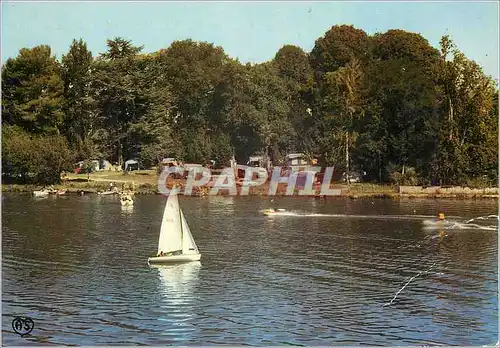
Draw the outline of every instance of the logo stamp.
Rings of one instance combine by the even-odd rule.
[[[22,337],[28,334],[33,330],[34,326],[34,322],[31,318],[27,317],[17,317],[13,319],[12,323],[12,327],[14,331]]]

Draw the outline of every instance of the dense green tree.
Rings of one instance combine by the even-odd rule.
[[[299,47],[291,45],[284,45],[276,54],[273,60],[273,65],[275,66],[280,77],[292,82],[300,89],[305,89],[311,82],[312,74],[312,70],[310,66],[308,54]]]
[[[272,63],[276,69],[279,76],[284,80],[287,90],[287,104],[289,107],[289,114],[287,117],[291,123],[295,133],[292,137],[290,143],[291,150],[295,152],[304,152],[310,154],[317,152],[316,140],[318,135],[316,121],[312,114],[312,109],[310,105],[312,99],[313,81],[313,70],[309,63],[309,58],[308,54],[298,47],[290,45],[284,45],[277,53]]]
[[[107,40],[108,50],[94,58],[83,40],[74,40],[59,64],[46,45],[21,50],[17,57],[9,59],[2,68],[2,167],[10,176],[29,182],[56,182],[69,157],[68,143],[74,160],[102,158],[121,163],[128,158],[138,158],[144,167],[154,166],[163,157],[177,157],[187,162],[206,163],[214,159],[219,166],[227,165],[233,154],[241,164],[254,154],[266,155],[279,165],[285,153],[300,152],[319,157],[321,165],[334,165],[339,172],[363,169],[368,179],[399,184],[457,184],[482,185],[494,183],[498,177],[498,88],[476,63],[460,52],[449,37],[442,37],[440,50],[433,48],[421,35],[400,30],[392,30],[370,36],[363,31],[347,25],[335,25],[318,39],[310,54],[293,45],[282,46],[271,61],[259,64],[243,64],[227,56],[222,48],[209,43],[190,40],[175,41],[167,48],[151,54],[142,54],[142,48],[123,38]]]
[[[439,57],[439,51],[430,45],[428,41],[419,34],[409,32],[402,30],[388,30],[387,32],[375,34],[372,40],[372,57],[376,60],[404,60],[421,64],[429,68],[436,63]]]
[[[361,147],[378,145],[378,148],[373,148],[371,154],[361,154],[366,157],[362,166],[375,159],[387,166],[391,163],[401,168],[403,175],[406,166],[417,167],[423,164],[418,162],[419,157],[425,161],[429,159],[429,154],[433,151],[433,132],[428,128],[437,125],[431,121],[435,117],[436,95],[432,79],[422,71],[422,67],[418,64],[404,59],[395,59],[374,63],[370,68],[368,76],[370,107],[366,108],[368,117],[361,132],[370,132],[360,139]],[[371,167],[371,177],[381,176],[381,173],[374,173],[375,168]],[[363,146],[362,142],[366,141],[368,136],[371,143]],[[383,178],[387,181],[389,173],[384,173]]]
[[[20,126],[27,131],[40,134],[59,133],[64,120],[63,106],[64,102],[63,95],[63,81],[61,77],[60,63],[51,54],[50,46],[42,45],[30,49],[22,48],[17,57],[8,59],[2,70],[2,123]]]
[[[354,59],[361,65],[361,70],[371,59],[371,45],[370,38],[364,31],[349,25],[335,25],[327,31],[323,37],[317,39],[309,56],[311,67],[314,71],[313,84],[310,90],[310,96],[308,100],[308,107],[312,114],[310,119],[314,121],[311,128],[311,133],[317,140],[316,151],[324,164],[333,165],[345,170],[345,130],[339,120],[331,116],[339,114],[338,106],[340,99],[335,97],[335,88],[334,79],[332,74],[340,68],[345,66]]]
[[[175,121],[173,127],[175,133],[182,137],[177,142],[178,146],[183,146],[182,152],[185,161],[192,161],[207,162],[211,155],[209,138],[214,136],[218,130],[223,128],[225,116],[223,112],[225,101],[223,95],[224,91],[223,87],[225,67],[230,61],[222,49],[211,44],[189,40],[174,41],[169,48],[160,52],[159,59],[165,72],[164,77],[172,86],[173,97],[175,101],[172,111],[175,116]],[[200,146],[207,148],[194,150]],[[207,139],[201,141],[202,137]]]
[[[357,29],[352,26],[346,25],[336,25],[326,32],[324,36],[316,40],[315,45],[311,52],[310,57],[311,65],[314,70],[321,73],[325,73],[330,71],[334,71],[341,67],[346,65],[353,57],[365,63],[370,57],[370,41],[369,37],[363,30]]]
[[[158,55],[141,55],[137,57],[135,76],[138,96],[135,102],[136,114],[137,116],[130,125],[128,146],[130,155],[139,158],[145,167],[157,164],[163,157],[177,154],[174,148],[179,145],[174,143],[173,130],[173,114],[172,110],[173,102],[173,98],[171,86],[168,82],[161,78],[162,68]]]
[[[234,154],[239,162],[246,162],[249,156],[258,152],[263,153],[263,148],[258,133],[258,121],[259,117],[258,112],[253,102],[255,93],[253,92],[255,88],[252,82],[252,66],[249,65],[245,66],[233,61],[229,66],[231,74],[226,75],[227,81],[225,85],[225,100],[226,98],[225,110],[227,127],[235,152]]]
[[[125,45],[121,39],[117,39],[120,44],[128,47],[122,50],[120,54],[112,54],[115,46],[115,41],[108,41],[110,52],[104,54],[94,63],[93,82],[93,92],[97,101],[97,107],[101,130],[99,134],[102,151],[122,165],[124,156],[128,158],[141,158],[141,150],[145,149],[144,160],[149,164],[157,160],[167,151],[166,146],[172,144],[170,130],[172,115],[170,110],[172,101],[169,85],[162,79],[160,73],[162,69],[157,56],[138,55],[139,48],[133,46],[129,43]]]
[[[403,177],[407,168],[416,168],[416,174],[429,180],[432,167],[430,163],[431,154],[436,151],[436,132],[439,127],[437,120],[437,99],[435,70],[439,60],[438,51],[429,45],[427,41],[420,35],[399,30],[390,30],[386,33],[374,35],[371,42],[372,60],[370,64],[366,65],[365,96],[364,104],[365,116],[360,125],[360,132],[354,153],[354,161],[367,172],[369,177],[381,181],[388,181],[397,167]]]
[[[437,178],[442,183],[465,183],[468,178],[486,175],[495,180],[497,175],[491,173],[491,169],[498,165],[498,145],[497,141],[498,133],[498,91],[492,79],[484,74],[478,64],[466,58],[464,54],[458,50],[452,41],[448,36],[444,36],[441,41],[441,58],[439,66],[439,85],[441,112],[441,128],[439,132],[439,150],[434,158],[434,162],[437,168]]]
[[[287,102],[289,94],[284,80],[278,76],[276,69],[270,64],[261,64],[252,66],[248,65],[244,71],[239,85],[234,92],[232,107],[229,113],[233,124],[238,133],[234,141],[234,146],[242,151],[238,153],[237,158],[247,158],[251,155],[259,153],[264,155],[276,163],[279,159],[281,152],[291,151],[290,145],[293,135],[292,123],[289,118],[290,108]]]
[[[325,75],[326,87],[327,92],[324,104],[326,108],[326,117],[333,118],[332,127],[333,125],[331,141],[336,154],[330,157],[338,164],[343,163],[339,166],[348,174],[350,173],[350,156],[357,120],[363,116],[363,95],[362,91],[363,79],[363,69],[359,60],[353,58],[346,66],[340,68],[334,72],[330,72]],[[339,160],[339,148],[343,149],[344,158],[343,162]]]
[[[116,60],[114,59],[128,58],[132,57],[138,54],[143,50],[143,46],[134,46],[129,39],[127,40],[121,37],[116,37],[113,39],[107,39],[107,46],[108,48],[107,52],[102,53],[100,57],[107,59]]]
[[[64,124],[64,132],[75,151],[77,161],[89,158],[95,153],[91,142],[92,136],[97,129],[95,102],[91,95],[92,67],[93,60],[92,53],[88,50],[85,42],[82,39],[73,41],[67,54],[62,56],[62,73],[64,84],[64,111],[66,116]]]

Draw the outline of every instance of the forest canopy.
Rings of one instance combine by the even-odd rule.
[[[266,154],[277,165],[287,153],[299,152],[318,158],[320,165],[335,166],[339,171],[352,170],[365,171],[367,180],[425,185],[440,184],[468,185],[474,182],[495,183],[498,175],[498,87],[477,63],[467,58],[455,45],[449,36],[443,36],[439,48],[434,48],[419,34],[396,30],[370,35],[350,25],[335,25],[316,41],[311,53],[292,45],[283,45],[271,61],[258,64],[243,64],[227,55],[222,48],[209,43],[189,40],[174,41],[169,47],[153,53],[143,53],[143,47],[121,37],[107,40],[107,51],[93,54],[82,39],[74,40],[59,62],[47,45],[21,49],[17,57],[8,59],[2,68],[2,159],[3,175],[12,175],[37,183],[58,181],[60,171],[70,169],[78,161],[103,158],[119,164],[130,158],[139,159],[144,166],[153,166],[164,157],[176,157],[187,162],[206,163],[212,159],[224,166],[234,154],[239,163],[244,163],[252,154]]]

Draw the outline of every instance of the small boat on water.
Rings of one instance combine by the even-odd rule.
[[[34,191],[33,190],[33,195],[36,197],[44,197],[50,195],[62,195],[66,194],[66,190],[59,190],[48,188],[50,189],[45,189]]]
[[[449,229],[457,226],[458,221],[446,219],[444,213],[439,213],[437,218],[431,219],[426,219],[422,221],[424,228],[430,230],[435,229],[439,230],[444,229]]]
[[[45,189],[43,190],[39,190],[33,191],[33,196],[38,197],[44,197],[49,195],[50,193],[50,191]]]
[[[184,215],[179,206],[177,195],[175,194],[169,196],[165,206],[160,233],[157,253],[156,256],[148,258],[148,263],[152,264],[167,263],[174,263],[198,261],[202,258],[194,240]]]
[[[120,201],[122,206],[133,206],[134,204],[134,202],[132,196],[129,194],[121,194],[120,197]]]
[[[98,195],[110,195],[117,194],[117,192],[115,191],[103,191],[101,192],[97,192]]]
[[[261,211],[263,214],[268,216],[273,215],[277,215],[285,213],[289,213],[285,210],[287,209],[283,209],[279,208],[279,209],[270,208]]]

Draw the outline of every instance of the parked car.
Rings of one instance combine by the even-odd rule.
[[[254,156],[250,156],[248,162],[247,160],[247,165],[251,167],[264,167],[264,158],[265,157],[256,155]]]
[[[362,171],[351,171],[348,178],[349,179],[349,183],[355,183],[362,182],[363,180],[363,178],[366,174],[366,172]],[[341,181],[343,182],[347,182],[347,176],[345,172],[342,174]]]

